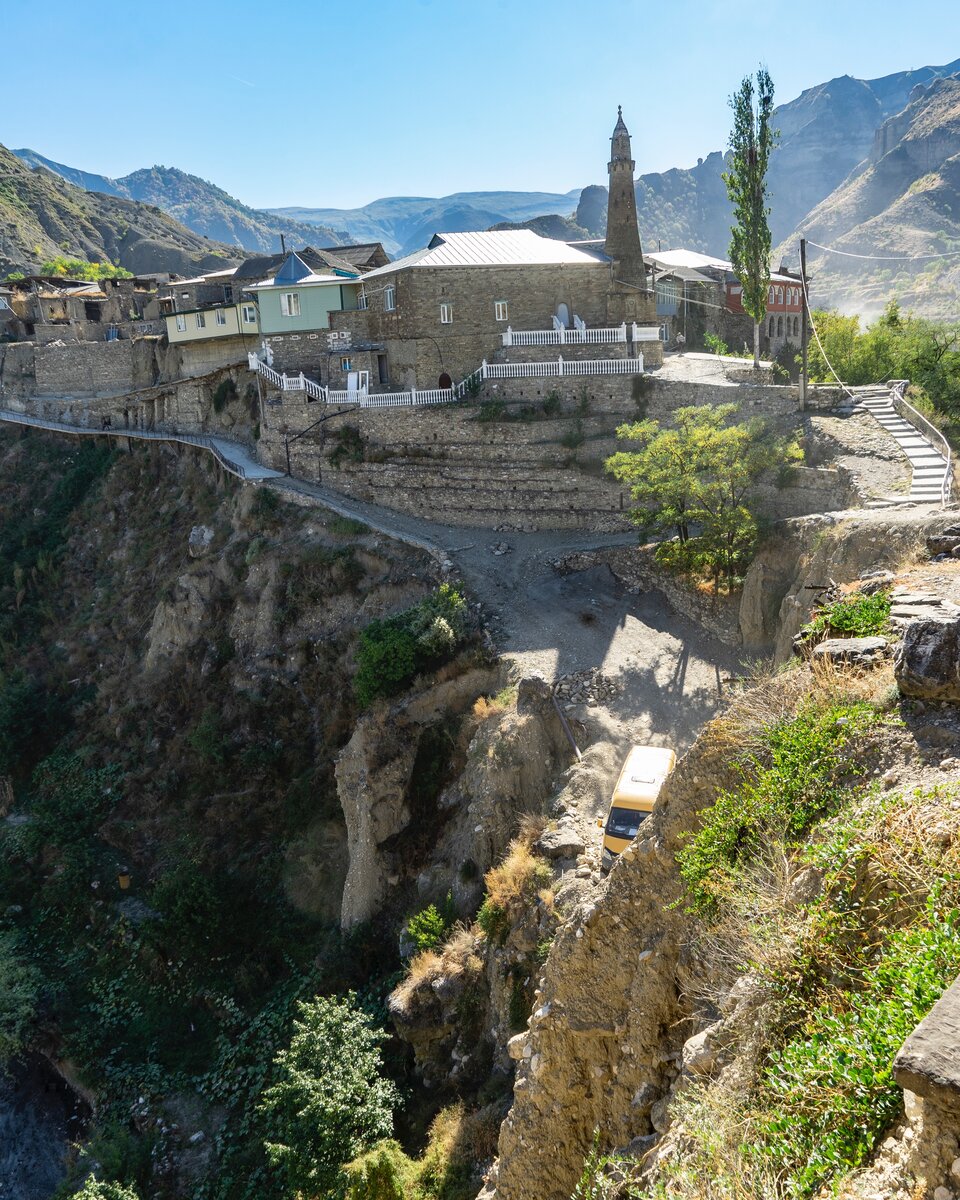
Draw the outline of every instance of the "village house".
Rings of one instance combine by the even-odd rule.
[[[96,281],[72,280],[57,276],[33,276],[7,280],[4,297],[5,326],[8,338],[35,342],[42,345],[57,341],[96,341],[134,338],[160,333],[158,287],[168,276],[149,275],[135,278],[110,278]]]
[[[261,323],[266,320],[265,295],[288,292],[288,306],[299,304],[298,314],[271,311],[271,329],[263,328],[265,360],[280,372],[303,373],[328,388],[447,389],[468,376],[507,345],[563,345],[561,330],[571,330],[570,344],[580,338],[594,358],[634,357],[642,352],[651,366],[661,360],[653,299],[648,287],[638,228],[630,137],[620,112],[611,143],[607,240],[602,244],[588,246],[541,237],[528,229],[437,233],[424,249],[369,271],[354,286],[322,276],[295,280],[296,286],[260,285]],[[329,297],[339,288],[339,302],[311,301],[312,316],[305,317],[308,289],[325,288]],[[571,345],[564,351],[550,350],[553,359],[576,352]]]
[[[677,333],[682,333],[690,347],[704,346],[704,334],[713,334],[732,348],[753,347],[753,323],[742,306],[742,286],[730,262],[685,249],[649,253],[646,257],[653,279],[658,318],[661,322],[665,341],[675,345]],[[782,268],[771,274],[768,288],[767,315],[761,326],[761,352],[772,358],[788,342],[799,346],[802,316],[801,279]]]

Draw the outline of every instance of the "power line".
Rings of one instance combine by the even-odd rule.
[[[960,257],[960,251],[947,252],[909,257],[897,256],[881,256],[849,252],[823,245],[807,238],[807,244],[827,252],[846,257],[863,260],[906,263],[955,257]]]

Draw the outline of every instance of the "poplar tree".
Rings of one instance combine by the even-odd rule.
[[[766,176],[770,154],[776,145],[780,133],[771,126],[774,89],[772,78],[762,66],[757,72],[756,85],[750,75],[744,78],[738,90],[729,100],[735,118],[729,141],[730,168],[723,176],[736,221],[731,230],[730,257],[733,268],[742,286],[742,305],[754,323],[754,368],[759,367],[760,324],[765,316],[770,275],[771,235],[768,219]]]

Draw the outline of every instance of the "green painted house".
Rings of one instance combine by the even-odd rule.
[[[259,311],[259,331],[265,337],[304,332],[329,331],[331,312],[357,310],[360,285],[360,274],[333,267],[320,274],[316,273],[295,253],[290,253],[275,276],[251,287],[248,292],[255,297]]]

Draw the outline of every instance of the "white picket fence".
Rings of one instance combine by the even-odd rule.
[[[581,324],[571,328],[566,328],[558,323],[550,330],[522,330],[514,331],[510,326],[501,336],[503,347],[553,345],[612,344],[627,342],[627,327],[625,323],[617,327],[603,328],[589,328]]]
[[[489,364],[484,361],[481,367],[481,379],[498,379],[581,376],[586,375],[618,375],[641,374],[644,368],[642,355],[631,359],[599,360],[566,360],[562,358],[540,362],[527,363],[523,362]]]
[[[444,404],[467,398],[477,383],[490,379],[556,377],[595,375],[629,375],[643,373],[643,355],[630,359],[566,360],[561,357],[543,362],[489,364],[484,360],[480,368],[451,389],[413,389],[398,392],[370,393],[364,390],[331,390],[300,373],[294,376],[278,372],[264,362],[253,352],[248,357],[249,368],[259,374],[280,391],[304,392],[312,398],[326,403],[349,404],[362,408],[377,408]]]

